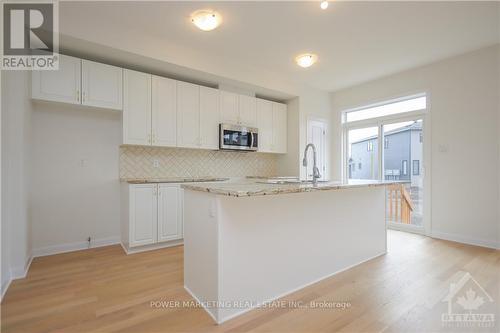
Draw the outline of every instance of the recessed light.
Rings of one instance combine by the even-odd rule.
[[[320,8],[324,10],[328,8],[329,4],[328,1],[322,1],[320,4]]]
[[[295,59],[298,65],[305,68],[309,67],[314,64],[317,60],[318,57],[314,54],[309,53],[305,54],[302,54],[296,57],[296,59]]]
[[[210,31],[218,27],[222,21],[222,17],[217,12],[209,10],[199,10],[191,14],[191,19],[192,23],[200,29],[204,31]]]

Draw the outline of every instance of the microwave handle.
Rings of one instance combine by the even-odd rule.
[[[251,135],[250,148],[253,148],[254,142],[254,133],[252,132],[250,133]]]

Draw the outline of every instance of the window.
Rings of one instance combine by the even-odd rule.
[[[368,141],[367,144],[367,151],[373,151],[373,143],[372,141]]]
[[[407,160],[403,160],[402,163],[402,174],[406,176],[407,174],[408,176],[408,169],[407,171],[408,166],[408,162]]]
[[[408,97],[405,100],[387,101],[382,104],[371,106],[369,106],[345,112],[345,122],[351,122],[369,119],[391,115],[426,109],[426,95],[420,95],[416,96]]]
[[[384,149],[388,149],[389,147],[389,140],[390,139],[386,138],[384,140]]]
[[[416,176],[420,175],[419,164],[420,161],[418,160],[413,160],[412,164],[413,162],[412,169],[413,169],[412,174]]]

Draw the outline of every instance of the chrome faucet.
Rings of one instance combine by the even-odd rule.
[[[317,180],[322,177],[317,166],[317,158],[316,149],[314,145],[315,144],[310,143],[308,144],[307,144],[304,151],[303,166],[306,167],[308,166],[307,154],[309,147],[311,147],[313,151],[313,184],[317,184]]]

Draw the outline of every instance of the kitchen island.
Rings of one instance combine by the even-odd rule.
[[[251,179],[239,182],[184,184],[184,288],[201,304],[218,324],[252,309],[361,263],[386,253],[385,196],[385,186],[394,183],[372,181],[344,184],[332,182],[314,184],[270,184]]]

